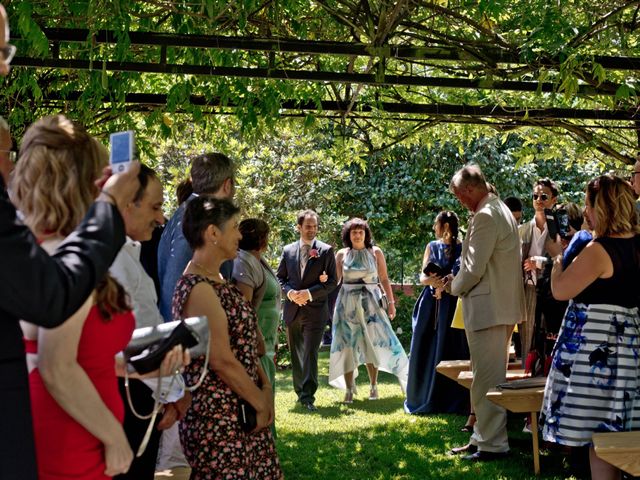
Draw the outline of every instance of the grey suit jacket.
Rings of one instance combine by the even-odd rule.
[[[499,325],[511,325],[519,322],[524,304],[520,244],[516,223],[506,205],[496,195],[490,194],[482,202],[469,223],[467,234],[463,242],[460,271],[452,281],[451,294],[462,297],[465,329],[475,331]]]

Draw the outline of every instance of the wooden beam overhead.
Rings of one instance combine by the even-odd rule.
[[[196,48],[242,50],[251,51],[286,52],[304,54],[355,56],[395,58],[409,60],[427,60],[461,62],[485,61],[488,59],[497,64],[523,65],[528,63],[520,58],[520,53],[493,47],[485,47],[482,51],[482,60],[466,49],[441,46],[386,45],[375,47],[370,45],[346,42],[313,41],[281,38],[236,37],[203,35],[186,35],[139,31],[123,32],[104,30],[93,32],[87,29],[46,28],[42,30],[50,42],[84,42],[91,41],[96,43],[115,44],[124,34],[132,44],[137,45]],[[636,71],[640,70],[640,58],[636,57],[593,55],[584,59],[601,65],[605,69]],[[558,66],[562,59],[554,57],[542,57],[538,62],[541,67]]]
[[[285,110],[348,112],[369,112],[378,111],[396,114],[414,114],[440,117],[455,116],[477,118],[499,118],[525,121],[530,120],[565,119],[576,120],[619,121],[640,121],[640,111],[633,109],[626,110],[622,109],[611,110],[561,108],[552,108],[530,109],[522,107],[507,107],[496,105],[469,105],[408,103],[394,102],[379,102],[376,108],[368,104],[356,103],[350,107],[340,102],[335,101],[309,102],[302,102],[295,100],[283,100],[280,107]],[[165,94],[136,93],[130,93],[125,96],[124,103],[155,106],[165,106],[169,97]],[[192,105],[215,107],[237,107],[232,102],[224,101],[218,98],[208,99],[202,96],[191,95],[188,99]],[[75,91],[63,96],[56,92],[50,92],[44,95],[43,100],[52,102],[77,101],[82,98],[83,92]],[[106,103],[110,103],[111,99],[107,95],[102,99]]]

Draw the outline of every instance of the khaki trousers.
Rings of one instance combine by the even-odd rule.
[[[524,288],[525,298],[525,303],[521,322],[518,327],[518,332],[520,336],[521,348],[521,358],[522,366],[524,369],[527,356],[530,350],[534,333],[537,297],[536,286],[532,285],[526,284]]]
[[[486,398],[487,391],[506,381],[506,375],[508,359],[508,351],[514,325],[500,325],[476,331],[467,331],[467,337],[472,363],[473,379],[471,387],[471,400],[476,416],[476,421],[470,443],[477,446],[480,451],[497,452],[505,452],[509,450],[506,426],[506,410]]]

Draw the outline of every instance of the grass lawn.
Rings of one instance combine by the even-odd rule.
[[[404,413],[402,407],[403,398],[399,385],[393,376],[381,372],[379,380],[380,401],[368,401],[368,378],[364,365],[360,370],[358,379],[359,391],[353,405],[342,405],[343,392],[328,386],[328,351],[320,353],[320,387],[316,397],[317,412],[309,412],[296,403],[296,396],[292,387],[290,370],[279,371],[277,375],[276,410],[277,446],[286,479],[343,480],[476,479],[557,479],[570,478],[562,454],[557,450],[541,452],[541,477],[533,476],[531,436],[520,432],[524,419],[515,416],[509,420],[509,432],[512,454],[508,459],[495,462],[473,464],[447,454],[449,448],[465,444],[469,435],[459,431],[466,418],[454,415],[411,416]]]

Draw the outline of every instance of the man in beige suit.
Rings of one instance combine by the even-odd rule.
[[[450,188],[462,205],[472,212],[462,250],[460,271],[450,282],[451,293],[462,298],[464,321],[473,367],[473,381],[471,387],[471,399],[477,419],[469,445],[452,450],[453,454],[467,453],[466,459],[474,461],[486,461],[502,458],[508,455],[509,449],[506,427],[506,410],[485,398],[487,391],[506,380],[509,344],[514,326],[520,320],[523,303],[523,293],[519,238],[516,223],[508,207],[495,195],[489,192],[485,178],[478,166],[470,165],[459,170],[452,178]]]

